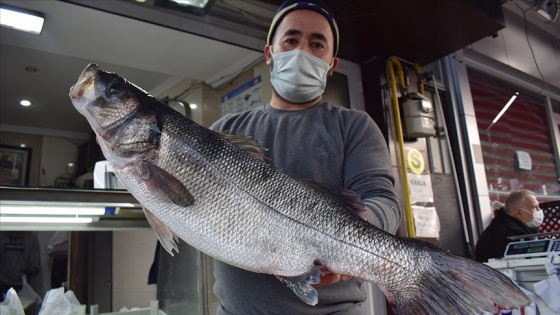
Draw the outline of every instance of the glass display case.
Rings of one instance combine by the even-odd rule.
[[[119,261],[113,251],[116,234],[111,232],[146,230],[151,233],[151,228],[138,201],[127,190],[28,187],[0,186],[0,231],[34,231],[35,234],[50,231],[69,231],[70,241],[68,256],[68,281],[65,286],[74,292],[83,305],[98,305],[100,312],[118,311],[113,301],[115,297],[114,286],[119,275],[113,273],[123,269],[114,266],[126,263],[128,270],[130,262]],[[212,259],[179,240],[179,252],[172,256],[164,250],[154,253],[154,247],[140,247],[143,253],[139,253],[136,247],[131,246],[130,256],[142,254],[145,261],[144,266],[156,265],[157,279],[157,298],[160,308],[167,314],[210,314],[212,309],[216,309],[216,300],[212,292]],[[126,281],[147,283],[148,270],[143,269],[131,273],[133,278]],[[146,306],[151,302],[147,297]]]

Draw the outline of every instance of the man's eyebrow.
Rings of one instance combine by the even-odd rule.
[[[283,35],[283,36],[300,35],[303,33],[300,30],[296,29],[288,29]]]
[[[282,35],[285,36],[302,35],[302,33],[300,30],[296,29],[289,29]],[[324,34],[320,33],[312,33],[311,36],[312,39],[317,39],[321,40],[325,42],[328,42],[328,40],[326,36]]]
[[[312,33],[311,36],[314,39],[318,39],[320,40],[328,43],[328,39],[327,38],[324,34],[320,33]]]

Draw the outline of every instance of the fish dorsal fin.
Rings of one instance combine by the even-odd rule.
[[[176,237],[173,232],[170,231],[169,228],[150,211],[144,207],[144,212],[148,221],[155,232],[161,244],[166,251],[172,256],[174,256],[173,249],[178,253],[179,252],[176,240],[175,239]]]
[[[366,214],[365,206],[359,194],[353,191],[343,188],[335,186],[329,184],[319,183],[305,179],[305,183],[327,193],[344,205],[345,205],[348,210],[356,215],[364,221],[368,221]]]
[[[263,153],[269,149],[262,147],[260,141],[258,141],[249,136],[233,135],[226,131],[221,132],[216,133],[224,139],[235,146],[257,158],[263,160],[267,158]]]
[[[141,168],[142,175],[145,180],[146,185],[149,191],[160,200],[166,200],[176,205],[183,207],[187,207],[193,205],[195,201],[194,197],[184,185],[175,177],[163,169],[152,163],[144,161]]]

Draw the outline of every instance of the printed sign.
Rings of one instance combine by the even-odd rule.
[[[517,160],[518,168],[522,170],[531,170],[532,168],[532,162],[531,157],[528,152],[522,151],[516,151],[516,156]]]
[[[262,105],[262,78],[260,75],[225,95],[221,97],[222,115],[244,112],[245,111],[256,107]]]
[[[433,203],[433,192],[430,175],[420,175],[408,173],[408,179],[410,191],[410,199],[412,204],[417,203]]]
[[[440,225],[439,218],[436,211],[435,207],[412,206],[415,228],[416,236],[419,237],[435,238],[439,238]]]
[[[424,171],[425,166],[424,159],[420,151],[416,149],[412,148],[408,150],[406,159],[408,166],[410,169],[414,174],[422,174]]]

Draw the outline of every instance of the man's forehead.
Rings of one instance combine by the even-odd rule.
[[[536,197],[537,196],[532,195],[528,195],[526,199],[524,200],[529,204],[535,206],[537,206],[539,203]]]
[[[283,19],[278,27],[277,33],[286,34],[289,32],[293,33],[298,31],[303,34],[304,33],[321,34],[332,43],[333,35],[332,30],[327,19],[319,13],[309,10],[302,9],[290,12]]]

